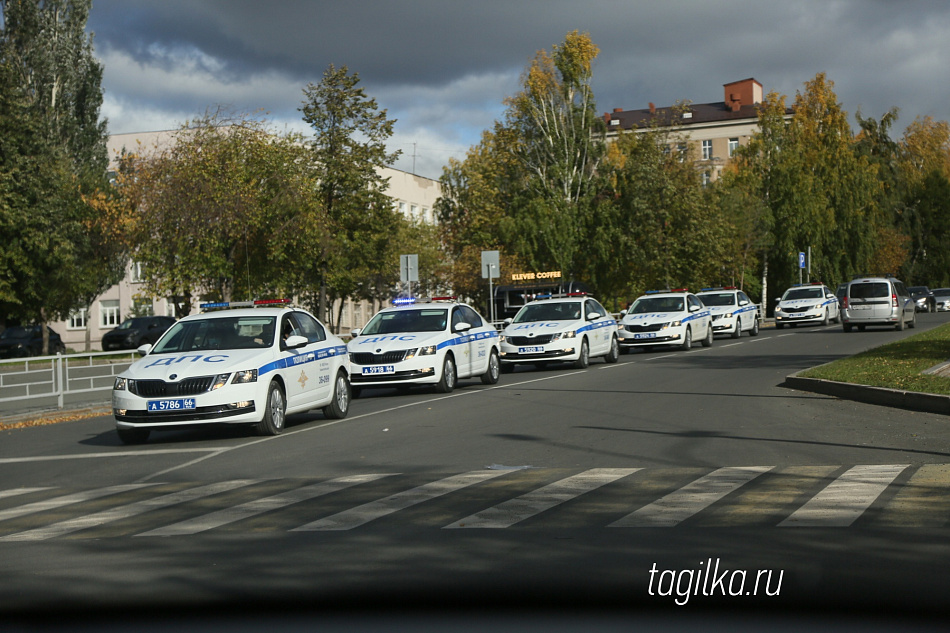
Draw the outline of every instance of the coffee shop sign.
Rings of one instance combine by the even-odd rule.
[[[531,281],[547,279],[554,279],[559,278],[562,276],[560,271],[543,271],[539,272],[512,273],[511,277],[512,281]]]

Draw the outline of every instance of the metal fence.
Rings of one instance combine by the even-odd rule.
[[[0,415],[9,415],[39,409],[62,409],[68,406],[86,406],[92,404],[104,404],[109,402],[115,377],[139,357],[134,350],[126,353],[100,352],[0,360]]]

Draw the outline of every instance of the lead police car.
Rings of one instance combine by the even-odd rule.
[[[650,291],[638,298],[624,314],[619,332],[621,349],[627,350],[637,347],[661,345],[678,345],[687,350],[691,348],[693,340],[700,339],[704,347],[712,346],[713,339],[713,330],[711,313],[697,296],[686,289]]]
[[[792,286],[778,299],[775,314],[776,329],[782,329],[785,324],[794,325],[801,323],[819,323],[823,325],[828,325],[830,321],[840,322],[839,304],[836,295],[826,286],[820,282],[813,282],[808,284]]]
[[[456,302],[454,297],[438,297],[433,299],[398,301],[399,305],[381,310],[360,330],[354,330],[348,346],[354,395],[358,396],[363,386],[403,386],[411,384],[431,384],[441,393],[452,392],[459,378],[479,376],[484,384],[496,384],[500,373],[497,330],[468,305]]]
[[[739,338],[742,332],[748,331],[751,337],[759,334],[759,313],[758,306],[752,302],[744,292],[735,287],[728,287],[706,288],[702,289],[697,295],[704,305],[708,307],[712,315],[714,334],[728,334],[733,338]]]
[[[501,355],[502,367],[506,372],[512,370],[517,363],[530,363],[538,365],[551,361],[571,361],[577,369],[587,367],[591,357],[604,357],[609,364],[619,359],[619,347],[616,322],[599,302],[583,293],[571,293],[564,296],[535,300],[522,307],[512,319],[506,319],[501,338]]]
[[[113,391],[113,413],[120,438],[125,443],[145,442],[151,431],[205,423],[250,424],[262,435],[275,435],[284,431],[285,415],[322,407],[327,418],[344,418],[348,413],[350,398],[349,372],[345,344],[306,311],[285,306],[222,310],[185,317],[173,325],[155,344],[138,348],[144,356],[116,378]],[[201,309],[287,304],[285,300],[206,304]]]

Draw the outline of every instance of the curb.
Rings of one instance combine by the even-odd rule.
[[[782,386],[801,391],[806,391],[874,405],[885,406],[946,415],[950,415],[950,396],[901,390],[825,380],[789,375]]]

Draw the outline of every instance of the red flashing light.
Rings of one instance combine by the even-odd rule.
[[[565,296],[569,297],[582,296],[588,296],[588,293],[584,292],[573,292],[565,295]]]
[[[292,303],[290,299],[270,299],[268,300],[257,300],[253,301],[253,305],[257,306],[262,305],[273,305],[280,304],[284,305]]]
[[[672,292],[689,292],[689,289],[687,288],[679,288],[671,291]]]
[[[434,301],[455,301],[457,300],[457,296],[441,296],[439,297],[433,297],[429,300]]]

